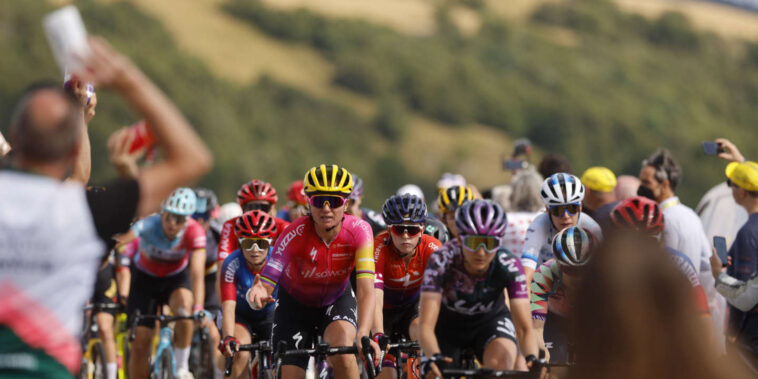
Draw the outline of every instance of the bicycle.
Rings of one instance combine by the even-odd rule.
[[[214,377],[213,347],[211,342],[210,333],[207,327],[201,327],[194,332],[193,335],[189,364],[190,370],[196,379],[213,379]]]
[[[83,352],[80,370],[78,377],[81,379],[102,378],[106,378],[106,360],[103,345],[98,333],[98,325],[95,319],[95,315],[100,311],[108,309],[121,309],[121,305],[117,303],[98,303],[88,305],[84,307],[84,326],[81,343]]]
[[[255,356],[258,356],[257,379],[275,379],[274,370],[272,364],[273,358],[272,360],[273,349],[270,341],[264,340],[251,344],[246,344],[237,346],[233,341],[231,344],[232,352],[243,351],[248,351],[252,353],[248,364],[252,363]],[[228,357],[226,358],[224,375],[228,377],[231,375],[231,370],[233,362],[233,357]],[[254,377],[254,368],[250,365],[250,378]],[[252,339],[255,340],[256,338],[253,334]]]
[[[528,371],[502,370],[496,370],[488,368],[477,367],[473,352],[464,351],[461,356],[461,365],[464,368],[445,368],[441,369],[442,378],[467,378],[476,379],[499,378],[523,378],[538,379],[542,377],[543,370],[549,367],[544,358],[544,351],[540,351],[540,357]],[[431,357],[423,359],[422,363],[426,368],[431,363],[444,363],[444,357]]]
[[[396,365],[395,363],[396,377],[399,378],[419,378],[420,376],[418,372],[418,360],[420,349],[420,347],[417,341],[407,341],[404,337],[397,335],[393,336],[398,340],[394,343],[390,342],[391,339],[387,335],[379,337],[379,343],[380,347],[387,347],[389,354],[391,354],[395,357]],[[410,361],[409,367],[405,367],[406,363]]]
[[[159,335],[159,339],[154,358],[151,363],[150,378],[172,379],[176,377],[177,372],[175,358],[172,344],[173,336],[173,330],[169,326],[170,323],[183,320],[198,320],[195,316],[190,315],[186,316],[146,315],[142,315],[137,312],[132,323],[131,333],[128,341],[133,341],[136,336],[136,328],[140,320],[149,320],[158,321],[160,326]]]
[[[280,367],[282,358],[290,356],[311,357],[315,358],[316,378],[326,378],[330,377],[326,357],[341,354],[347,354],[358,355],[358,350],[356,345],[350,346],[331,347],[328,343],[323,342],[321,334],[317,330],[312,334],[316,336],[316,340],[311,342],[312,348],[308,349],[297,349],[287,350],[286,341],[280,341],[278,346],[276,355],[277,367]],[[369,379],[374,379],[379,371],[373,364],[373,355],[369,337],[365,336],[361,338],[361,345],[363,352],[363,359],[369,364],[365,365],[365,371]],[[281,379],[281,371],[277,376]]]

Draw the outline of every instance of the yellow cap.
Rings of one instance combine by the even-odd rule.
[[[731,182],[748,191],[758,191],[758,163],[750,161],[740,163],[734,162],[728,164],[725,171],[726,175],[731,181]]]
[[[591,167],[584,172],[580,180],[586,187],[594,191],[603,192],[609,192],[614,190],[617,184],[617,179],[613,172],[609,169],[605,167]]]

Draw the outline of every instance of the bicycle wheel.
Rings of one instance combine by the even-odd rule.
[[[93,365],[92,378],[97,379],[107,379],[107,372],[105,355],[102,343],[98,342],[93,344],[91,350],[91,354]]]
[[[157,365],[157,370],[152,371],[153,373],[157,373],[157,377],[154,377],[154,379],[174,379],[173,367],[171,354],[165,350],[163,352],[154,365]]]
[[[81,361],[81,365],[79,373],[77,377],[79,379],[89,379],[90,377],[91,362],[85,357],[83,357]]]
[[[199,371],[200,375],[196,375],[196,379],[214,379],[213,362],[213,350],[209,332],[207,328],[202,328],[200,332],[199,351]]]
[[[122,354],[121,358],[122,368],[126,378],[119,378],[121,379],[125,379],[129,377],[129,371],[128,371],[130,355],[130,344],[128,340],[128,336],[124,335],[121,339],[122,345],[121,343]]]

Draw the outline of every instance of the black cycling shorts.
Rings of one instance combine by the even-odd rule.
[[[118,299],[118,293],[114,273],[114,266],[109,263],[104,267],[101,267],[96,275],[95,288],[91,301],[92,304],[108,304],[117,303]],[[98,312],[105,312],[113,315],[117,314],[115,309],[103,309]]]
[[[277,347],[280,341],[285,341],[288,349],[302,349],[311,347],[311,342],[315,340],[314,329],[317,328],[322,335],[326,328],[331,322],[340,320],[347,321],[357,328],[357,302],[351,287],[349,285],[340,297],[331,305],[323,307],[305,307],[292,298],[283,288],[279,288],[277,301],[274,313],[273,335],[272,340],[273,346]],[[281,365],[294,365],[306,370],[309,357],[284,357]]]
[[[131,319],[137,310],[144,315],[152,315],[157,314],[158,306],[167,304],[172,293],[176,290],[181,288],[185,288],[191,291],[191,285],[188,267],[175,275],[163,277],[155,277],[143,272],[133,265],[129,297],[127,307],[127,313]],[[155,323],[151,320],[140,320],[139,326],[154,327]],[[191,308],[186,311],[191,312]]]
[[[418,317],[419,313],[419,299],[417,298],[415,302],[399,308],[383,308],[383,321],[384,333],[388,336],[402,336],[407,340],[411,340],[409,333],[409,329],[412,321]]]
[[[545,322],[543,334],[543,339],[547,348],[550,353],[550,359],[551,363],[555,363],[562,364],[569,363],[568,326],[568,319],[548,312]]]
[[[466,322],[461,322],[461,316],[448,310],[442,305],[435,329],[435,333],[442,354],[449,357],[453,358],[456,364],[460,364],[460,357],[462,350],[472,349],[480,363],[483,359],[484,351],[488,343],[497,338],[506,338],[516,343],[515,329],[508,311],[504,309],[494,315],[485,314],[480,317],[468,317]]]

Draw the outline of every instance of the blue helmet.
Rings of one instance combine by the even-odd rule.
[[[179,215],[190,216],[195,212],[197,204],[197,197],[195,193],[192,189],[184,187],[175,189],[170,196],[165,201],[162,206],[163,211]]]
[[[576,226],[566,228],[557,233],[554,237],[551,243],[554,255],[559,263],[566,266],[581,266],[586,264],[589,260],[591,256],[593,241],[591,235],[581,228]]]
[[[401,224],[405,222],[422,223],[426,221],[427,209],[426,205],[422,199],[414,195],[408,194],[402,195],[395,195],[386,200],[382,208],[382,215],[385,221],[388,225],[397,224]]]

